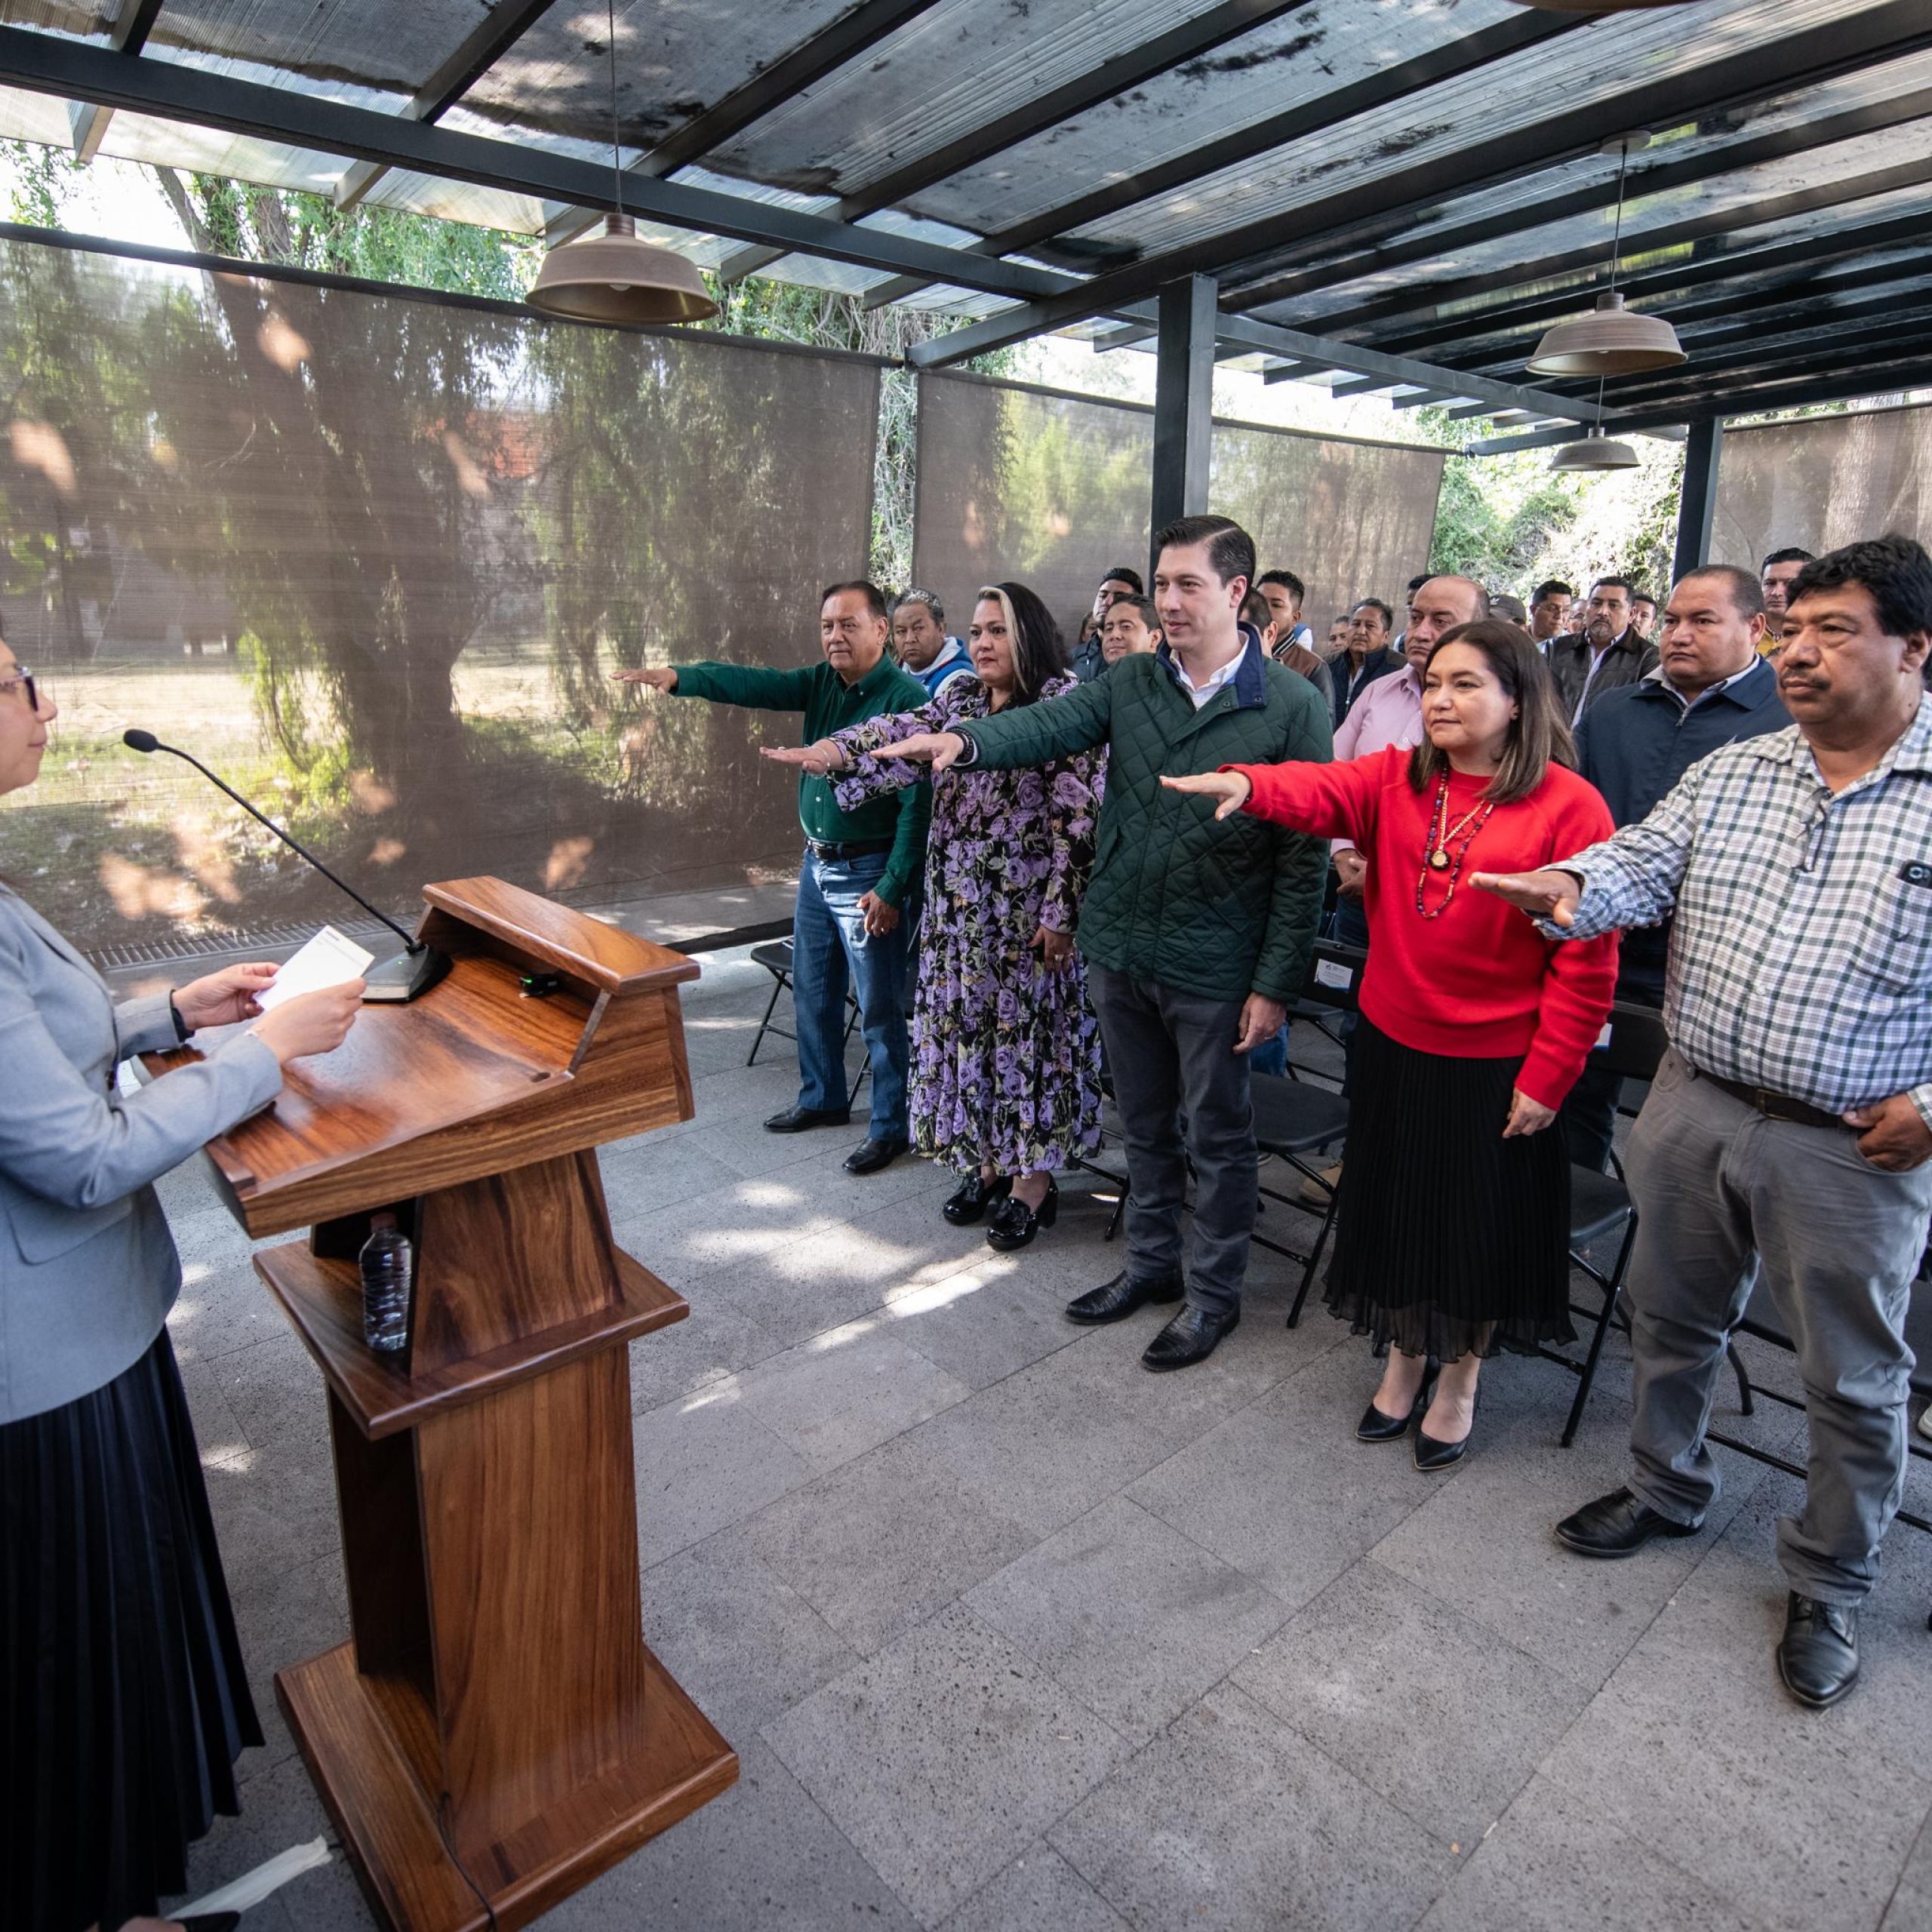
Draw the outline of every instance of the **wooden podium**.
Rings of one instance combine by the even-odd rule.
[[[491,878],[431,885],[420,937],[453,956],[449,976],[413,1004],[365,1006],[341,1049],[294,1066],[276,1103],[208,1150],[233,1211],[252,1236],[310,1227],[309,1238],[260,1252],[255,1264],[325,1375],[352,1630],[351,1641],[276,1673],[279,1699],[380,1922],[404,1932],[522,1926],[734,1782],[737,1756],[643,1642],[626,1343],[685,1316],[686,1303],[614,1245],[594,1149],[598,1143],[693,1115],[677,988],[699,970],[682,956]],[[362,1343],[357,1256],[376,1211],[395,1211],[417,1254],[408,1351],[383,1358]]]

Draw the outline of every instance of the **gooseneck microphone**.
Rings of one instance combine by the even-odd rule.
[[[405,952],[371,967],[365,976],[365,1002],[395,1003],[411,1000],[442,977],[450,967],[448,955],[412,937],[400,924],[380,911],[290,834],[191,754],[162,741],[149,731],[132,728],[124,732],[122,743],[132,750],[146,755],[163,751],[186,762],[267,829],[311,866],[402,941]]]

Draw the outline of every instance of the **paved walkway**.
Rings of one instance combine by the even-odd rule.
[[[739,1786],[558,1909],[546,1927],[1038,1928],[1297,1927],[1297,1932],[1598,1928],[1923,1932],[1932,1922],[1932,1539],[1899,1529],[1866,1625],[1866,1684],[1835,1712],[1803,1713],[1777,1688],[1769,1660],[1784,1607],[1772,1526],[1796,1485],[1726,1454],[1727,1494],[1706,1535],[1601,1567],[1563,1553],[1549,1525],[1622,1476],[1628,1359],[1615,1344],[1577,1445],[1557,1446],[1571,1378],[1534,1360],[1493,1364],[1472,1455],[1446,1477],[1418,1475],[1404,1448],[1358,1447],[1351,1432],[1377,1374],[1364,1348],[1317,1306],[1290,1333],[1291,1264],[1259,1256],[1243,1327],[1206,1365],[1156,1378],[1135,1362],[1158,1317],[1083,1332],[1060,1316],[1066,1297],[1115,1272],[1104,1200],[1077,1195],[1033,1251],[1002,1257],[937,1214],[952,1178],[912,1160],[863,1181],[840,1171],[856,1131],[777,1138],[758,1124],[794,1091],[787,1043],[743,1066],[768,980],[739,955],[712,960],[685,1006],[698,1115],[687,1125],[605,1150],[605,1184],[622,1243],[690,1297],[691,1318],[632,1350],[647,1638],[739,1751]],[[164,1183],[188,1278],[174,1322],[269,1743],[243,1760],[245,1810],[197,1848],[191,1877],[203,1889],[328,1827],[272,1699],[271,1672],[341,1640],[347,1629],[320,1379],[248,1266],[249,1248],[195,1164]],[[248,1915],[246,1932],[326,1932],[371,1922],[340,1857]],[[1781,1410],[1740,1423],[1727,1387],[1723,1420],[1787,1446],[1801,1429]],[[1792,1386],[1789,1360],[1763,1354],[1764,1374]]]

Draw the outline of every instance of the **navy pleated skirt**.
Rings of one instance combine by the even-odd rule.
[[[1502,1137],[1521,1058],[1457,1058],[1414,1050],[1389,1038],[1361,1017],[1354,1038],[1349,1118],[1325,1302],[1333,1314],[1404,1352],[1448,1361],[1574,1339],[1569,1309],[1570,1167],[1561,1125],[1527,1137]]]
[[[0,1426],[0,1914],[5,1923],[39,1932],[81,1932],[97,1921],[108,1932],[186,1889],[186,1847],[209,1829],[214,1814],[239,1810],[232,1764],[242,1747],[263,1742],[244,1670],[185,1395],[165,1328],[146,1355],[109,1384],[57,1409]]]

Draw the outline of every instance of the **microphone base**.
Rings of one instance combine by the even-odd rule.
[[[363,1003],[405,1003],[417,998],[439,981],[450,970],[449,955],[426,946],[413,954],[406,950],[373,966],[366,972]]]

